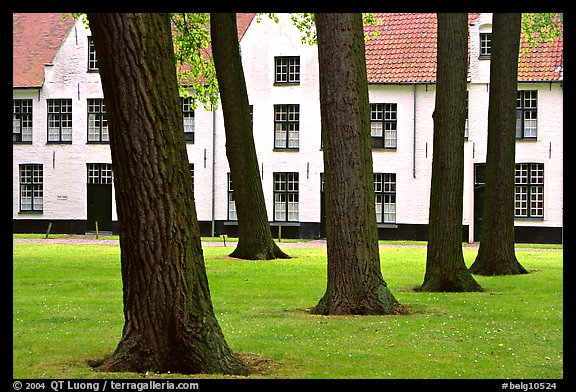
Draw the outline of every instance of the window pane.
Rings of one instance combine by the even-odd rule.
[[[285,221],[286,219],[286,194],[284,193],[276,193],[274,196],[275,201],[274,214],[274,219],[278,221]]]

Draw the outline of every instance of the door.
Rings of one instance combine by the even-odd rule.
[[[474,164],[474,236],[474,242],[479,242],[481,238],[482,225],[483,221],[483,209],[485,189],[484,171],[485,167],[484,163]]]
[[[87,231],[96,231],[96,222],[98,222],[98,231],[112,231],[112,177],[111,164],[88,164],[87,199]]]

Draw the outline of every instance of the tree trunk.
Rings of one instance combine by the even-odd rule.
[[[114,353],[100,368],[109,371],[205,373],[246,374],[246,366],[229,348],[214,315],[203,258],[192,189],[192,181],[185,147],[169,18],[164,14],[98,14],[88,14],[98,57],[110,130],[110,140],[120,234],[124,313],[125,322],[121,339]]]
[[[367,82],[361,14],[320,14],[316,15],[320,80],[321,126],[324,143],[323,149],[327,199],[327,241],[328,273],[327,290],[313,311],[319,314],[391,314],[405,311],[389,290],[381,274],[374,196]]]
[[[490,69],[490,85],[488,119],[488,142],[485,171],[485,197],[484,201],[482,234],[478,254],[470,269],[471,273],[483,275],[507,275],[528,273],[516,258],[514,244],[514,199],[515,177],[515,135],[518,59],[521,24],[521,13],[493,13],[492,49]]]
[[[272,236],[268,219],[253,136],[252,123],[250,114],[248,97],[240,54],[235,13],[212,13],[210,17],[211,21],[211,36],[212,48],[224,118],[226,138],[226,154],[228,159],[234,191],[234,195],[238,220],[238,228],[239,240],[236,248],[230,256],[243,259],[261,259],[290,258],[275,243]]]
[[[464,170],[464,142],[467,65],[467,14],[463,13],[438,14],[437,69],[437,79],[435,100],[432,173],[429,218],[429,234],[427,252],[426,272],[421,291],[480,291],[481,287],[474,279],[465,264],[462,251],[463,178]]]

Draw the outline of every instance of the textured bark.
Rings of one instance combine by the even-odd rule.
[[[462,251],[463,178],[464,172],[464,142],[467,64],[467,13],[453,14],[438,14],[437,73],[435,108],[433,115],[434,125],[432,174],[430,200],[429,223],[429,234],[427,250],[426,272],[421,291],[480,291],[481,287],[472,276],[465,264]]]
[[[221,373],[246,374],[246,366],[229,348],[214,315],[203,258],[192,190],[192,182],[184,140],[169,19],[166,14],[88,14],[97,52],[110,130],[110,140],[120,234],[124,313],[125,322],[121,339],[113,355],[100,366],[101,370],[142,372]]]
[[[211,13],[211,42],[223,111],[226,137],[226,151],[232,179],[238,222],[238,245],[230,256],[242,259],[261,259],[290,258],[275,243],[272,236],[268,219],[253,136],[252,122],[250,117],[248,97],[240,54],[235,13]]]
[[[325,188],[327,204],[327,241],[328,271],[327,290],[313,311],[319,314],[391,314],[405,312],[390,291],[381,273],[374,199],[368,94],[361,14],[319,14],[316,19],[320,81],[321,127],[324,143]]]
[[[488,137],[485,173],[485,196],[484,201],[482,234],[478,254],[470,269],[472,273],[482,275],[507,275],[528,273],[516,258],[514,244],[514,198],[515,176],[515,132],[518,60],[521,25],[521,13],[493,13],[492,49],[490,69],[490,84],[488,118]]]

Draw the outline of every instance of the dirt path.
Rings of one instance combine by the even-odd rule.
[[[90,245],[94,244],[101,245],[119,245],[119,240],[111,239],[96,239],[95,234],[87,234],[85,235],[76,235],[68,237],[56,238],[13,238],[13,242],[26,243],[62,244],[69,244]],[[283,242],[277,243],[281,247],[291,248],[306,247],[317,248],[322,247],[326,247],[326,240],[310,240],[298,242]],[[394,244],[380,244],[380,248],[426,248],[426,245]],[[555,251],[563,251],[563,249],[548,249],[525,247],[517,247],[516,250],[532,250]],[[209,247],[220,247],[225,246],[223,242],[207,242],[202,242],[202,246]],[[463,245],[463,249],[477,249],[480,243],[468,243]],[[235,241],[226,241],[226,247],[235,247],[237,242]]]

